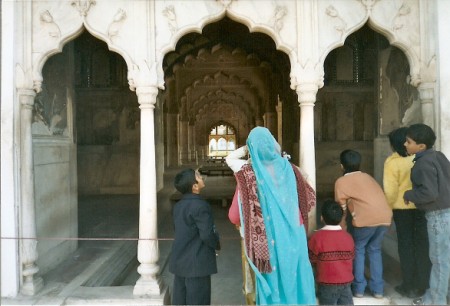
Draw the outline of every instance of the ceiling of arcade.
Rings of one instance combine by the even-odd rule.
[[[213,124],[212,120],[218,121],[227,119],[232,113],[239,121],[239,127],[244,121],[247,128],[251,128],[267,112],[275,112],[275,106],[278,95],[289,87],[288,79],[290,68],[289,60],[286,54],[276,50],[273,40],[265,34],[257,33],[250,33],[247,27],[229,19],[225,18],[218,22],[205,26],[201,34],[197,33],[189,33],[180,39],[175,50],[166,55],[163,66],[165,75],[166,83],[165,109],[171,113],[179,113],[182,120],[186,120],[204,127]]]

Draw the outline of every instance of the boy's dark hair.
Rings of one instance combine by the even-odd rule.
[[[343,215],[343,210],[339,204],[333,200],[329,199],[326,199],[322,206],[321,213],[321,215],[323,220],[326,225],[337,225],[341,222]]]
[[[428,149],[432,148],[435,143],[436,139],[436,136],[432,128],[427,125],[419,123],[420,124],[414,124],[412,125],[407,129],[406,136],[410,138],[416,142],[418,144],[425,144],[427,148]]]
[[[407,131],[407,127],[402,127],[391,131],[388,135],[390,143],[390,144],[395,152],[397,152],[400,156],[404,157],[408,156],[408,154],[404,145],[406,140]]]
[[[192,193],[192,189],[193,185],[197,183],[196,177],[195,170],[191,169],[186,169],[180,172],[175,176],[174,183],[175,188],[181,193],[183,194]]]
[[[361,155],[356,151],[347,149],[347,150],[342,151],[340,155],[340,163],[343,165],[344,169],[344,173],[349,173],[357,171],[359,171],[360,167],[361,159]]]

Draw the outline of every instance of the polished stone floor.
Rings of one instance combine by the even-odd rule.
[[[102,292],[107,286],[116,288],[114,295],[120,296],[122,291],[132,299],[129,293],[139,277],[136,269],[139,263],[136,258],[139,213],[138,209],[139,195],[101,195],[79,197],[79,237],[92,240],[80,240],[78,250],[57,267],[42,276],[45,283],[44,289],[34,297],[19,296],[14,299],[2,299],[2,305],[10,304],[33,305],[122,304],[112,297],[101,300]],[[240,239],[236,228],[229,222],[227,217],[229,200],[221,201],[221,196],[228,200],[234,191],[235,186],[234,177],[206,176],[206,186],[202,194],[209,199],[213,209],[216,225],[221,235],[222,247],[218,257],[218,273],[212,277],[212,305],[240,305],[245,303],[241,290],[242,283],[240,249]],[[158,193],[158,228],[160,256],[159,264],[161,272],[160,277],[170,290],[173,277],[168,271],[167,262],[170,252],[173,235],[171,212],[175,190],[171,182],[178,168],[166,171],[166,187]],[[376,299],[369,296],[359,299],[355,298],[355,304],[368,305],[411,304],[411,300],[400,297],[392,288],[401,281],[398,263],[388,256],[384,256],[384,275],[386,282],[385,299]],[[108,266],[120,267],[124,272],[119,275],[111,276]],[[147,305],[145,301],[124,303],[129,304]]]

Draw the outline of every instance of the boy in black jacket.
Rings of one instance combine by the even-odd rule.
[[[177,305],[209,305],[211,301],[211,274],[217,273],[216,255],[215,250],[220,249],[219,236],[215,229],[212,211],[208,203],[199,196],[200,191],[205,185],[202,177],[199,172],[192,169],[187,169],[177,174],[174,181],[175,188],[183,195],[181,200],[176,203],[173,210],[173,216],[175,231],[175,237],[172,248],[169,267],[169,271],[174,274],[174,282],[173,289],[172,304]]]
[[[450,162],[442,152],[436,151],[432,148],[435,142],[436,138],[434,131],[428,126],[424,124],[415,124],[408,127],[405,145],[408,155],[416,154],[414,161],[415,163],[411,171],[412,190],[405,191],[404,197],[405,203],[413,202],[417,208],[425,211],[425,216],[427,220],[427,228],[429,240],[429,253],[432,264],[429,287],[423,297],[413,301],[413,304],[418,305],[422,304],[429,305],[445,305],[450,294],[449,290],[450,272]]]

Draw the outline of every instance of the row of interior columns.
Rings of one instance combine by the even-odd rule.
[[[155,128],[154,111],[158,89],[155,85],[154,86],[137,87],[136,91],[141,111],[140,180],[139,234],[138,249],[138,259],[140,263],[138,270],[140,277],[135,286],[133,291],[135,295],[148,295],[157,296],[162,294],[164,285],[158,277],[159,269],[159,254],[157,226],[157,198],[155,146],[154,130]],[[19,100],[21,104],[21,181],[21,236],[25,238],[20,241],[21,247],[21,270],[23,282],[21,288],[22,293],[28,295],[35,295],[43,286],[43,280],[35,276],[39,269],[36,264],[38,256],[36,247],[37,243],[36,234],[36,216],[34,207],[34,176],[32,134],[31,125],[35,91],[31,89],[19,89]],[[317,84],[299,84],[296,88],[300,110],[300,114],[299,165],[303,170],[314,189],[316,185],[315,176],[314,114],[314,105],[318,88]],[[189,143],[194,144],[193,140],[189,141],[189,121],[180,121],[180,133],[181,151],[189,149]],[[172,135],[176,133],[176,124],[177,116],[173,114],[169,117],[168,127]],[[422,102],[424,112],[432,112],[433,95]],[[310,231],[315,228],[316,213],[313,209],[310,218]],[[428,87],[421,92],[429,94],[433,92]],[[175,143],[170,143],[167,150],[172,150]],[[433,116],[425,113],[427,120],[431,120]],[[433,122],[425,122],[434,126]],[[268,116],[272,122],[273,116]]]
[[[200,153],[197,150],[195,128],[195,122],[191,122],[183,119],[178,122],[178,118],[173,114],[167,117],[167,124],[171,125],[170,136],[179,140],[178,144],[173,141],[167,143],[168,147],[167,149],[169,161],[168,160],[167,165],[180,165],[195,161],[197,157],[206,157],[207,152],[204,153],[205,156],[195,156]],[[265,126],[271,131],[273,135],[278,135],[277,116],[277,112],[266,112],[263,119],[256,120],[256,126]],[[171,157],[179,146],[178,160],[176,163]],[[173,127],[177,127],[179,122],[179,135],[177,135]]]

